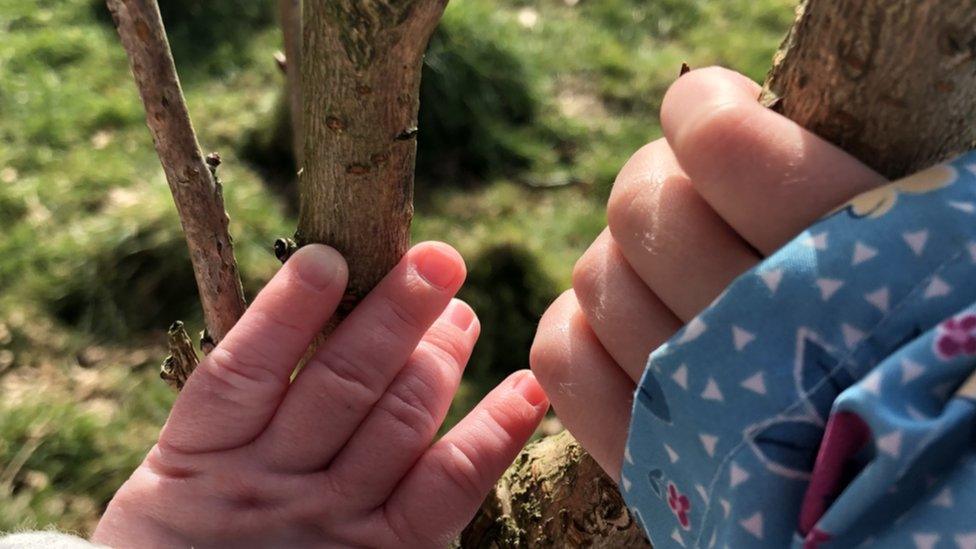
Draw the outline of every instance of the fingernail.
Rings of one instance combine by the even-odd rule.
[[[416,267],[419,274],[430,284],[441,289],[448,288],[458,277],[457,256],[449,253],[440,246],[427,246],[417,260]]]
[[[449,303],[447,315],[450,322],[463,331],[467,331],[473,324],[475,316],[470,308],[461,301],[455,300]]]
[[[300,248],[290,257],[288,262],[293,265],[298,276],[305,282],[317,289],[322,290],[332,285],[336,277],[340,263],[337,252],[323,245],[314,244]]]
[[[534,407],[537,408],[544,405],[548,408],[548,400],[545,393],[534,377],[532,373],[527,371],[518,379],[513,387],[515,391],[520,393],[522,397]]]

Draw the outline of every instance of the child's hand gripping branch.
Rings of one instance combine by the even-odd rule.
[[[882,187],[883,179],[848,155],[755,102],[760,88],[742,76],[722,69],[704,69],[682,76],[666,94],[661,115],[665,138],[640,150],[621,172],[609,203],[609,226],[575,267],[574,290],[562,295],[543,318],[531,356],[532,365],[564,423],[620,486],[628,504],[657,547],[913,547],[976,547],[972,516],[976,506],[976,253],[976,151]]]
[[[619,174],[608,205],[608,226],[576,265],[572,287],[553,304],[541,322],[532,353],[532,366],[564,424],[613,478],[619,478],[631,412],[631,397],[645,367],[648,355],[719,296],[728,285],[821,216],[857,194],[883,183],[884,179],[852,157],[757,102],[761,87],[742,75],[719,67],[692,71],[678,79],[667,92],[662,105],[661,120],[665,137],[647,145],[633,156]]]
[[[495,481],[515,457],[548,409],[547,399],[530,372],[517,372],[487,396],[481,404],[439,441],[430,444],[445,416],[479,332],[479,322],[467,304],[453,298],[466,276],[461,256],[444,244],[418,244],[316,351],[292,383],[289,378],[311,342],[336,309],[345,288],[347,272],[343,259],[330,248],[315,245],[302,248],[291,257],[220,345],[203,360],[182,391],[155,447],[111,502],[94,535],[94,541],[117,547],[234,547],[308,546],[443,547],[466,525]]]

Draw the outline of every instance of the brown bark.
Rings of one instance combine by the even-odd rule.
[[[461,547],[484,549],[503,547],[545,548],[552,547],[589,547],[606,548],[649,547],[642,530],[631,517],[616,485],[566,431],[529,444],[489,495],[483,507],[492,511],[480,513],[461,535]]]
[[[172,387],[178,391],[182,390],[187,380],[198,364],[198,358],[195,350],[182,322],[177,320],[170,327],[168,331],[168,349],[170,354],[164,361],[161,368],[160,377]]]
[[[315,0],[304,4],[304,38],[302,75],[305,106],[305,159],[300,181],[301,209],[296,239],[299,245],[315,242],[329,244],[345,255],[350,267],[349,285],[340,316],[361,298],[398,262],[409,246],[409,229],[413,211],[412,203],[421,63],[429,38],[448,0]]]
[[[156,0],[106,0],[129,60],[147,115],[147,123],[175,202],[187,243],[208,331],[214,341],[220,341],[241,316],[245,308],[245,301],[235,258],[220,186],[205,162],[191,123]]]
[[[798,9],[798,18],[775,60],[763,93],[763,102],[854,155],[891,179],[906,175],[976,146],[976,4],[971,0],[805,0]]]
[[[285,51],[286,92],[288,99],[293,142],[293,152],[298,170],[303,166],[304,144],[304,131],[303,127],[304,111],[302,95],[301,73],[302,69],[301,62],[303,28],[302,21],[302,0],[278,0],[278,10]]]

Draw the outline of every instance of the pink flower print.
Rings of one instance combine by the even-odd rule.
[[[680,493],[673,483],[669,483],[668,490],[668,503],[671,510],[678,520],[684,530],[690,530],[690,521],[687,514],[690,510],[690,502],[687,496]]]
[[[963,354],[970,355],[976,355],[976,314],[968,313],[946,320],[939,326],[937,338],[935,344],[935,353],[944,360],[950,359]]]

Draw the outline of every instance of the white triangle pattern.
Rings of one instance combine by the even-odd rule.
[[[745,482],[750,478],[750,474],[744,469],[739,466],[734,462],[730,465],[730,487],[735,488]]]
[[[841,327],[845,343],[848,348],[852,348],[860,342],[864,338],[865,334],[863,331],[847,323],[843,323]]]
[[[876,307],[880,311],[884,313],[888,312],[890,299],[890,293],[888,287],[883,287],[873,292],[864,295],[865,300]]]
[[[716,446],[719,439],[715,436],[710,434],[702,433],[699,436],[701,442],[706,452],[709,457],[714,457]]]
[[[939,534],[917,533],[912,536],[912,539],[916,549],[934,549],[940,538]]]
[[[707,325],[700,319],[696,317],[689,322],[681,336],[678,340],[679,344],[687,343],[696,339],[702,335],[707,329]]]
[[[744,381],[740,385],[744,388],[761,395],[767,395],[767,390],[764,378],[764,373],[760,371],[755,374]]]
[[[925,371],[925,367],[907,358],[902,360],[901,365],[901,383],[906,384],[920,377]]]
[[[668,444],[664,444],[665,449],[669,457],[670,462],[673,464],[677,462],[680,458],[679,454],[670,446]]]
[[[886,435],[879,437],[876,442],[878,449],[883,453],[893,458],[897,459],[900,455],[902,440],[902,433],[899,429]]]
[[[952,508],[954,504],[954,499],[951,491],[949,487],[946,487],[937,495],[931,500],[931,504],[941,507],[946,508]]]
[[[828,247],[828,232],[823,232],[821,233],[808,235],[803,241],[804,244],[819,251],[825,251]]]
[[[951,293],[952,289],[944,280],[937,276],[933,276],[929,284],[926,288],[924,294],[925,298],[943,297]]]
[[[782,280],[783,274],[783,269],[771,269],[771,270],[759,272],[759,275],[771,293],[775,294]]]
[[[954,537],[954,540],[958,548],[959,549],[976,549],[976,530],[975,532],[964,534],[959,534]]]
[[[878,250],[866,245],[859,241],[855,243],[855,245],[851,265],[855,266],[865,262],[877,256],[878,254]]]
[[[706,400],[710,400],[720,402],[724,402],[724,396],[714,378],[709,378],[703,391],[701,397]]]
[[[747,531],[761,541],[764,537],[763,516],[761,512],[757,512],[750,517],[739,522],[739,524]]]
[[[738,326],[732,326],[732,331],[734,346],[737,351],[742,351],[745,346],[755,340],[755,335]]]
[[[927,243],[929,235],[928,229],[915,232],[906,232],[902,234],[904,240],[916,256],[921,256]]]
[[[969,214],[976,213],[976,204],[971,202],[953,201],[949,201],[948,203],[951,207]]]
[[[683,389],[687,390],[688,386],[688,369],[685,364],[681,364],[675,371],[671,376],[672,380]]]
[[[844,285],[843,281],[835,279],[823,278],[816,280],[816,284],[820,290],[822,300],[827,301]]]
[[[880,394],[880,389],[882,378],[880,371],[874,370],[860,382],[860,387],[865,391],[876,396]]]
[[[676,527],[671,534],[671,539],[678,543],[682,547],[686,546],[684,541],[679,530]]]

